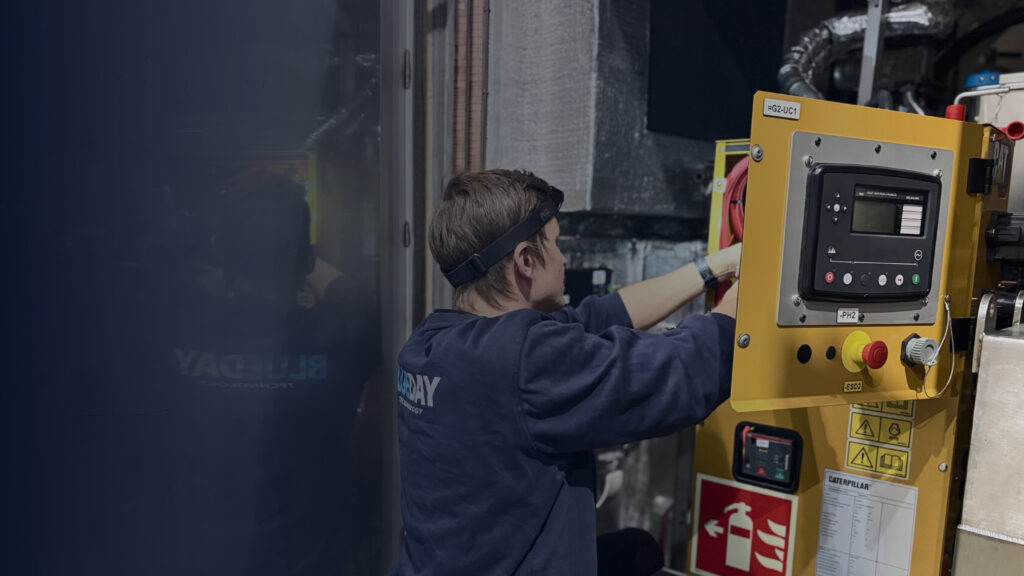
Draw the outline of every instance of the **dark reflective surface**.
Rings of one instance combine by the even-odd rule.
[[[6,375],[3,379],[4,541],[0,572],[14,574],[371,574],[380,566],[380,408],[365,399],[380,373],[379,202],[379,3],[360,0],[300,2],[192,0],[165,3],[106,0],[88,5],[52,2],[15,11],[7,23],[13,105],[10,131],[17,149],[2,203],[6,289],[4,309]]]

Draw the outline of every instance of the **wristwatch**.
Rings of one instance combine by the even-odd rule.
[[[706,261],[704,257],[700,256],[694,261],[696,268],[703,280],[705,287],[711,289],[715,288],[719,286],[719,282],[717,278]]]

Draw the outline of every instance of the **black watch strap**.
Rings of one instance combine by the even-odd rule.
[[[704,257],[700,256],[694,262],[697,270],[702,278],[706,288],[715,288],[720,284],[717,278],[706,261]]]

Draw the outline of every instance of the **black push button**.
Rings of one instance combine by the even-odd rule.
[[[797,352],[797,357],[798,361],[802,364],[806,364],[810,359],[812,355],[812,348],[808,345],[805,344],[800,346]]]

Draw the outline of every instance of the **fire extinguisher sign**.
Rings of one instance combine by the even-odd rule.
[[[797,512],[797,497],[698,473],[697,477],[694,516],[696,520],[691,538],[691,573],[700,576],[791,576],[793,559],[793,536]]]

